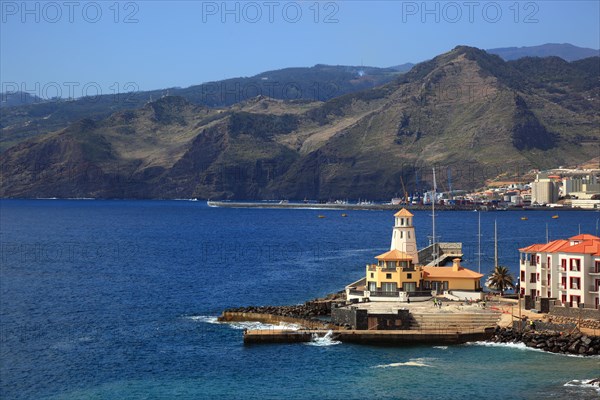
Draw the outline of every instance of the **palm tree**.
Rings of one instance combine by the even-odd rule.
[[[508,289],[514,288],[514,279],[510,272],[508,268],[504,266],[496,266],[494,270],[487,279],[486,286],[495,290],[499,290],[502,297],[505,290]]]

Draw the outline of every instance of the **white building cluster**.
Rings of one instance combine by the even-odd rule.
[[[600,309],[600,238],[589,234],[581,234],[565,240],[557,240],[544,244],[535,244],[520,249],[520,290],[522,296],[530,295],[532,299],[547,298],[560,300],[561,304],[576,307],[584,304],[586,308]]]

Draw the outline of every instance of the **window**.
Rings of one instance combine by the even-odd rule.
[[[595,265],[594,272],[599,273],[600,273],[600,261],[595,261]]]
[[[408,233],[407,231],[407,236],[409,240],[410,238],[410,230]]]
[[[537,257],[535,255],[531,257],[531,264],[529,265],[533,266],[536,266],[536,261]]]
[[[571,296],[570,300],[570,305],[573,307],[578,307],[580,302],[580,296]]]
[[[572,277],[570,280],[570,288],[573,289],[577,290],[580,289],[580,278],[578,278]]]
[[[599,291],[600,289],[600,279],[596,279],[595,282],[595,291]]]
[[[564,304],[567,302],[567,298],[566,294],[563,294],[561,297],[561,303]]]
[[[530,273],[530,283],[535,283],[536,281],[536,274],[534,273]]]
[[[382,283],[382,290],[385,292],[395,292],[397,291],[397,287],[396,283],[392,282],[388,282],[390,283]]]
[[[412,273],[407,273],[407,279],[412,279]]]
[[[368,282],[368,290],[371,291],[377,291],[376,282]]]
[[[540,280],[540,273],[536,273],[536,282],[539,282]]]
[[[386,279],[391,279],[392,278],[392,274],[390,273],[386,273]]]
[[[566,271],[567,265],[567,260],[565,259],[561,259],[561,269],[564,271]]]
[[[370,275],[371,278],[374,278],[374,273],[371,272]]]
[[[566,277],[563,276],[561,280],[562,289],[565,290],[566,290]]]
[[[521,274],[520,281],[523,282],[525,281],[525,271],[521,271]]]
[[[547,257],[547,267],[550,268],[551,266],[551,257]]]
[[[580,259],[572,259],[574,258],[570,259],[570,270],[573,271],[580,271]]]

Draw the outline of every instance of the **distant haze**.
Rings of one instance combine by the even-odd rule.
[[[600,50],[595,49],[578,47],[568,43],[560,44],[552,43],[548,43],[537,46],[511,47],[490,49],[486,50],[489,53],[498,55],[507,61],[514,60],[525,57],[543,57],[556,56],[568,61],[574,61],[586,58],[600,55]]]

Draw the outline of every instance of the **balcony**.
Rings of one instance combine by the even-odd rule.
[[[393,298],[399,297],[399,292],[397,291],[389,292],[391,291],[370,291],[370,296],[377,297],[395,297]]]
[[[596,270],[596,268],[595,267],[591,267],[589,270],[589,274],[592,275],[599,275],[600,277],[600,270]]]
[[[349,293],[350,295],[359,296],[364,296],[364,291],[362,290],[353,289],[349,289]]]
[[[589,287],[589,293],[600,293],[600,287],[596,287],[592,285],[592,286]]]
[[[547,263],[542,262],[541,264],[541,268],[542,270],[546,270],[547,268]]]

